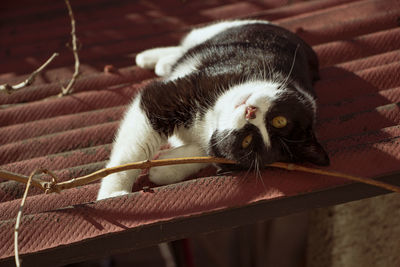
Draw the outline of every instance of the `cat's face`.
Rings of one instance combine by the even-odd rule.
[[[214,113],[216,124],[209,143],[209,154],[238,161],[244,168],[252,168],[277,161],[288,162],[309,162],[319,165],[329,165],[329,159],[326,153],[316,139],[314,134],[315,112],[315,102],[310,95],[300,93],[288,84],[283,89],[281,85],[272,83],[255,81],[235,86],[219,99],[214,108]]]

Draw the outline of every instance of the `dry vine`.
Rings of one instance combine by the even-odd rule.
[[[26,183],[26,187],[20,206],[16,220],[14,235],[15,261],[17,267],[20,266],[18,247],[18,232],[23,209],[27,196],[29,188],[31,184],[47,193],[57,192],[58,193],[63,190],[72,188],[87,184],[105,177],[110,174],[133,169],[144,169],[159,166],[178,164],[203,163],[213,163],[238,164],[234,161],[222,158],[206,157],[191,157],[187,158],[183,158],[156,160],[150,160],[132,163],[109,168],[105,168],[87,175],[61,182],[57,182],[57,178],[51,171],[44,169],[37,169],[28,177],[1,170],[0,171],[0,178]],[[392,191],[400,193],[400,187],[368,178],[363,178],[340,173],[305,167],[289,163],[283,163],[277,162],[267,165],[267,167],[274,167],[284,169],[291,171],[300,171],[309,173],[318,174],[343,178],[383,188]],[[33,177],[38,173],[44,173],[49,175],[52,177],[51,181],[46,181]]]
[[[74,67],[74,71],[73,75],[71,79],[65,88],[63,87],[62,86],[62,91],[59,96],[63,96],[72,93],[74,84],[76,80],[80,74],[80,63],[78,53],[77,37],[76,36],[75,21],[74,16],[69,0],[65,0],[68,9],[68,13],[71,21],[71,26],[72,46],[72,50],[74,57],[75,62]]]
[[[37,169],[28,177],[0,170],[0,178],[3,178],[20,182],[26,183],[26,187],[21,202],[17,216],[14,231],[14,240],[15,262],[16,266],[20,267],[20,262],[18,246],[18,237],[21,217],[31,183],[35,186],[45,190],[46,193],[53,192],[59,192],[56,187],[51,191],[44,189],[58,184],[55,175],[50,171],[43,169]],[[75,26],[75,21],[72,9],[69,0],[65,0],[71,22],[72,49],[75,62],[74,72],[72,77],[66,87],[62,87],[62,91],[58,96],[63,96],[72,93],[74,83],[80,74],[79,67],[80,69],[80,63],[79,59]],[[43,71],[59,54],[54,52],[53,55],[43,64],[39,68],[32,72],[26,80],[16,85],[4,84],[0,85],[0,92],[3,91],[9,94],[20,89],[31,85],[34,81],[37,75]],[[52,176],[52,180],[49,182],[34,178],[36,173],[46,173]]]
[[[105,177],[113,173],[134,169],[144,169],[159,166],[178,164],[203,163],[214,163],[237,164],[235,161],[222,158],[206,157],[190,157],[186,158],[167,159],[157,160],[150,160],[131,163],[114,167],[102,169],[87,175],[61,182],[57,182],[57,177],[51,172],[43,168],[42,172],[48,174],[52,177],[51,182],[36,178],[32,178],[32,185],[42,190],[46,193],[59,192],[63,190],[72,188],[90,183]],[[327,171],[319,169],[309,168],[289,163],[285,163],[276,162],[266,166],[284,169],[291,171],[298,171],[342,178],[379,187],[392,191],[400,193],[400,187],[369,178],[364,178],[331,171]],[[0,178],[26,183],[28,182],[28,178],[25,176],[12,173],[6,171],[0,170]]]
[[[22,216],[22,213],[25,203],[29,189],[34,175],[43,170],[38,169],[34,171],[33,171],[29,177],[26,186],[21,203],[19,209],[16,220],[16,222],[14,230],[14,244],[15,258],[15,262],[17,267],[20,267],[20,263],[18,245],[18,236],[19,232],[20,220]]]
[[[60,54],[56,53],[53,53],[53,55],[43,64],[40,67],[30,74],[30,76],[24,81],[15,85],[4,84],[0,85],[0,92],[2,91],[7,93],[10,94],[14,91],[16,91],[20,89],[28,86],[32,84],[34,81],[37,75],[43,71],[54,59],[56,57]]]
[[[74,67],[74,72],[71,78],[66,87],[62,86],[62,90],[59,96],[67,95],[72,93],[74,84],[75,84],[76,80],[80,74],[80,62],[78,53],[78,49],[76,33],[75,21],[74,16],[69,0],[65,0],[66,5],[68,9],[68,12],[71,22],[72,50],[75,62]],[[13,92],[30,85],[33,83],[37,75],[43,71],[59,54],[58,53],[54,53],[46,62],[33,72],[30,75],[26,80],[22,82],[15,85],[5,84],[0,84],[0,92],[4,92],[10,94]]]

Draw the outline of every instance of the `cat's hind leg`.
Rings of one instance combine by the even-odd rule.
[[[171,47],[164,47],[149,49],[137,54],[136,59],[136,64],[142,68],[151,69],[155,69],[156,74],[160,76],[165,76],[169,73],[173,64],[182,56],[183,52],[182,48],[179,46],[175,46]]]
[[[200,170],[204,168],[210,164],[204,163],[197,163],[193,164],[188,164],[172,165],[156,167],[151,168],[149,172],[149,180],[157,184],[169,184],[181,181],[187,177],[198,172]],[[168,150],[161,153],[159,159],[180,158],[185,157],[202,156],[206,156],[205,152],[202,148],[195,144],[188,144],[173,148]]]

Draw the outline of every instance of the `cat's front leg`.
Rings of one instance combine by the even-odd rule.
[[[187,177],[196,173],[210,164],[204,163],[197,163],[193,164],[170,165],[151,168],[149,172],[149,180],[159,185],[164,184],[169,184],[181,181]],[[162,152],[159,158],[160,159],[181,158],[185,157],[202,156],[206,156],[206,152],[202,148],[196,144],[188,144],[173,148]]]
[[[108,168],[132,162],[150,159],[152,158],[162,144],[166,143],[167,140],[154,130],[149,122],[147,117],[140,106],[140,96],[138,96],[131,106],[125,116],[118,131],[117,135],[111,154],[109,163],[107,165]],[[133,184],[141,171],[139,170],[130,170],[112,174],[104,178],[103,179],[98,193],[97,200],[127,194],[131,192]]]

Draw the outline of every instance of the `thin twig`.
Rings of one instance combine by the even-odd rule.
[[[111,174],[123,171],[134,169],[145,169],[153,167],[161,166],[178,164],[201,163],[217,163],[236,164],[236,162],[231,160],[221,158],[207,157],[192,157],[188,158],[163,159],[157,160],[150,160],[135,162],[127,164],[109,168],[105,168],[85,176],[83,176],[56,184],[55,185],[51,185],[50,192],[54,191],[60,191],[89,183],[103,178]]]
[[[206,157],[190,157],[186,158],[167,159],[157,160],[150,160],[131,163],[114,167],[102,169],[87,175],[61,182],[57,182],[54,174],[47,170],[42,171],[52,176],[52,181],[45,181],[38,179],[33,179],[33,185],[47,193],[60,192],[63,190],[72,188],[90,183],[103,178],[113,173],[134,169],[143,169],[160,166],[179,164],[204,163],[213,163],[238,164],[235,161],[222,158]],[[298,171],[342,178],[379,187],[392,191],[400,193],[400,187],[372,179],[353,176],[336,172],[322,170],[320,169],[309,168],[289,163],[284,163],[277,162],[265,166],[285,169],[291,171]],[[0,170],[0,178],[19,181],[24,183],[28,182],[26,176],[11,173]]]
[[[73,75],[71,79],[65,88],[63,87],[62,86],[62,91],[59,96],[63,96],[72,93],[74,84],[76,80],[80,74],[80,63],[78,54],[78,50],[76,32],[74,15],[70,4],[69,0],[65,0],[65,2],[67,6],[69,15],[71,22],[71,26],[72,46],[72,50],[74,57],[75,62]]]
[[[36,169],[36,170],[32,172],[27,181],[25,190],[22,199],[17,216],[15,225],[14,234],[14,244],[15,258],[15,262],[17,267],[20,267],[20,263],[18,245],[18,236],[20,224],[20,222],[22,215],[23,210],[28,193],[31,183],[33,180],[33,176],[40,172],[44,171],[40,169]]]
[[[18,234],[23,210],[29,189],[31,184],[45,191],[44,193],[59,192],[65,189],[73,188],[82,185],[98,180],[105,177],[110,174],[133,169],[142,169],[159,166],[178,164],[201,163],[213,163],[236,164],[236,162],[228,159],[209,157],[193,157],[191,158],[182,158],[158,160],[150,160],[132,163],[109,168],[105,168],[88,175],[76,178],[63,182],[58,182],[55,174],[45,169],[37,169],[27,178],[26,176],[15,174],[1,170],[0,171],[0,178],[18,181],[19,182],[26,183],[26,186],[16,219],[14,234],[14,239],[15,261],[17,267],[20,267],[20,263],[18,247]],[[363,178],[340,173],[305,167],[289,163],[282,163],[278,162],[267,165],[267,167],[274,167],[284,169],[291,171],[299,171],[343,178],[383,188],[392,191],[400,193],[400,187],[368,178]],[[33,176],[40,172],[48,174],[53,178],[51,182],[44,181],[40,179],[33,178]]]
[[[29,177],[23,175],[17,174],[3,170],[0,169],[0,178],[8,180],[11,180],[26,184],[29,178]],[[32,178],[32,182],[31,180],[32,186],[33,186],[44,191],[48,186],[49,188],[49,182],[41,180],[42,179]]]
[[[363,183],[382,188],[391,191],[395,192],[400,193],[400,187],[373,179],[369,178],[354,176],[337,172],[321,170],[322,169],[309,168],[293,164],[276,162],[268,166],[280,168],[292,171],[297,171],[310,173],[323,175],[328,176],[336,177]]]
[[[27,79],[22,82],[15,85],[4,84],[0,85],[0,92],[2,92],[2,91],[7,93],[10,94],[14,91],[16,91],[20,89],[28,86],[32,84],[35,80],[36,76],[44,70],[54,59],[56,57],[60,54],[56,53],[53,53],[53,55],[44,63],[37,69],[33,72],[30,75]]]

